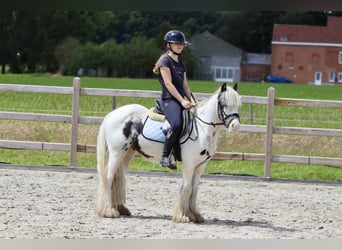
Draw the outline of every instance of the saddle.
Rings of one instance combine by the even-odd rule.
[[[171,129],[170,125],[161,109],[160,105],[159,100],[155,100],[155,106],[149,109],[147,118],[145,120],[142,132],[143,137],[149,140],[157,142],[164,143],[169,129]],[[174,148],[174,155],[177,160],[181,161],[180,144],[184,143],[189,139],[195,125],[194,122],[195,121],[193,113],[189,110],[184,110],[182,114],[183,116],[183,124],[181,133],[179,137],[179,140],[177,144]]]

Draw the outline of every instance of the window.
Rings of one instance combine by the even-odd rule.
[[[318,63],[319,61],[319,54],[315,53],[313,54],[312,55],[312,62]]]
[[[329,82],[335,82],[335,72],[329,72]]]
[[[233,81],[233,69],[228,69],[228,79],[232,79]]]
[[[283,36],[282,34],[280,40],[283,42],[287,42],[287,35],[283,34]]]
[[[228,68],[227,70],[227,68],[223,68],[222,71],[222,77],[223,79],[227,79]]]
[[[214,71],[215,81],[222,81],[233,82],[234,80],[234,68],[228,67],[214,67]]]
[[[341,83],[342,81],[342,72],[338,72],[338,82]]]
[[[294,56],[292,52],[287,52],[286,54],[285,61],[288,62],[293,62],[294,58]]]
[[[216,68],[215,73],[215,78],[218,79],[222,78],[222,77],[221,74],[222,76],[222,72],[221,68]]]
[[[340,51],[339,54],[338,63],[341,64],[342,64],[342,51]]]

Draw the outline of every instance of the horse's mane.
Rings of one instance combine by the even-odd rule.
[[[207,103],[209,99],[214,98],[219,98],[220,102],[227,104],[229,106],[241,106],[241,102],[239,94],[232,88],[228,86],[227,85],[227,90],[225,91],[220,95],[221,91],[221,86],[211,97],[203,99],[198,103],[197,107],[199,107],[203,106]]]

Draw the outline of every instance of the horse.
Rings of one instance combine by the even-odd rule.
[[[131,213],[126,204],[126,195],[125,172],[133,156],[138,155],[149,161],[157,163],[161,159],[163,144],[159,142],[148,140],[142,134],[143,125],[148,113],[148,108],[138,104],[127,104],[112,111],[105,116],[99,128],[97,139],[97,168],[99,181],[96,214],[100,217],[117,218],[121,216],[130,216]],[[196,121],[196,128],[191,132],[192,140],[187,140],[180,146],[182,162],[182,183],[172,219],[173,223],[204,223],[204,218],[200,212],[196,203],[200,177],[207,163],[213,156],[217,148],[217,143],[220,132],[226,130],[230,133],[238,132],[240,128],[240,121],[238,111],[241,102],[236,83],[232,88],[224,82],[212,96],[198,103],[195,108],[194,117]]]

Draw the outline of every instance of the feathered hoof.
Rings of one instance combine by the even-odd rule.
[[[184,215],[180,215],[182,216],[174,216],[172,221],[175,223],[189,223],[191,222],[189,217]]]
[[[184,215],[174,216],[173,218],[173,222],[176,223],[191,223],[189,222],[198,223],[202,223],[204,222],[204,218],[201,214],[197,213],[196,214],[192,214],[189,216]]]
[[[120,215],[119,211],[113,208],[107,208],[97,213],[98,216],[108,218],[116,218],[120,217]]]

